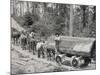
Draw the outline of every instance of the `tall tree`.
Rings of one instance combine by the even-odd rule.
[[[69,32],[69,36],[72,36],[73,30],[73,5],[70,5],[70,19]]]
[[[95,23],[96,17],[96,6],[94,6],[93,9],[94,14],[93,15],[93,20]]]
[[[27,12],[29,12],[29,1],[27,1]]]
[[[22,16],[22,2],[20,0],[20,16]]]
[[[83,6],[80,6],[83,12],[83,22],[82,20],[83,24],[83,28],[86,27],[86,19],[87,21],[86,16],[86,10],[87,6],[85,5],[81,5]]]

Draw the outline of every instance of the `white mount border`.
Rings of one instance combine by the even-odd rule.
[[[96,5],[96,0],[19,0],[22,1],[28,1],[41,2],[47,2],[56,3],[60,3],[67,4],[65,3],[69,4],[73,4],[86,5]]]

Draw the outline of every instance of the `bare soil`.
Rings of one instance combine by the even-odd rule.
[[[27,50],[22,50],[20,46],[18,46],[12,45],[11,52],[11,74],[24,74],[31,73],[29,74],[34,73],[42,73],[46,72],[44,73],[49,72],[58,72],[67,71],[71,71],[75,70],[73,71],[78,70],[78,71],[81,70],[92,70],[96,69],[96,65],[95,62],[94,62],[90,64],[86,67],[80,68],[76,68],[72,67],[69,65],[59,65],[54,61],[48,61],[45,57],[44,59],[42,58],[38,58],[37,55],[34,55]],[[67,62],[68,61],[64,62],[67,63]]]

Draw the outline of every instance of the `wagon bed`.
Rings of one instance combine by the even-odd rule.
[[[75,37],[61,36],[61,39],[59,44],[59,48],[60,52],[67,54],[77,55],[82,56],[90,57],[91,55],[91,51],[93,50],[93,46],[95,42],[95,38],[83,38]]]

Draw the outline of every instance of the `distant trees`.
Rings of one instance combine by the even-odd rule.
[[[93,13],[94,11],[93,16],[93,21],[96,21],[96,6],[93,7]]]
[[[72,36],[73,34],[73,5],[70,5],[70,20],[69,31],[69,35]]]
[[[24,20],[25,20],[24,24],[25,26],[29,26],[33,24],[32,15],[30,13],[26,13],[24,16]]]
[[[83,21],[83,29],[86,25],[86,19],[87,21],[86,14],[86,10],[87,6],[85,5],[81,5],[83,6],[80,6],[83,12],[83,17],[82,15],[83,19],[82,23]]]
[[[95,37],[96,35],[95,31],[96,29],[95,30],[96,24],[96,6],[79,5],[62,4],[52,3],[33,2],[29,1],[31,2],[23,1],[25,2],[20,1],[16,1],[14,0],[13,5],[12,3],[13,11],[14,16],[17,12],[19,15],[20,16],[15,15],[18,17],[23,18],[24,20],[24,26],[22,27],[27,26],[27,28],[31,28],[31,30],[38,33],[42,36],[46,36],[58,33],[58,34],[65,35],[73,36],[86,37]],[[19,14],[18,12],[19,10]]]

